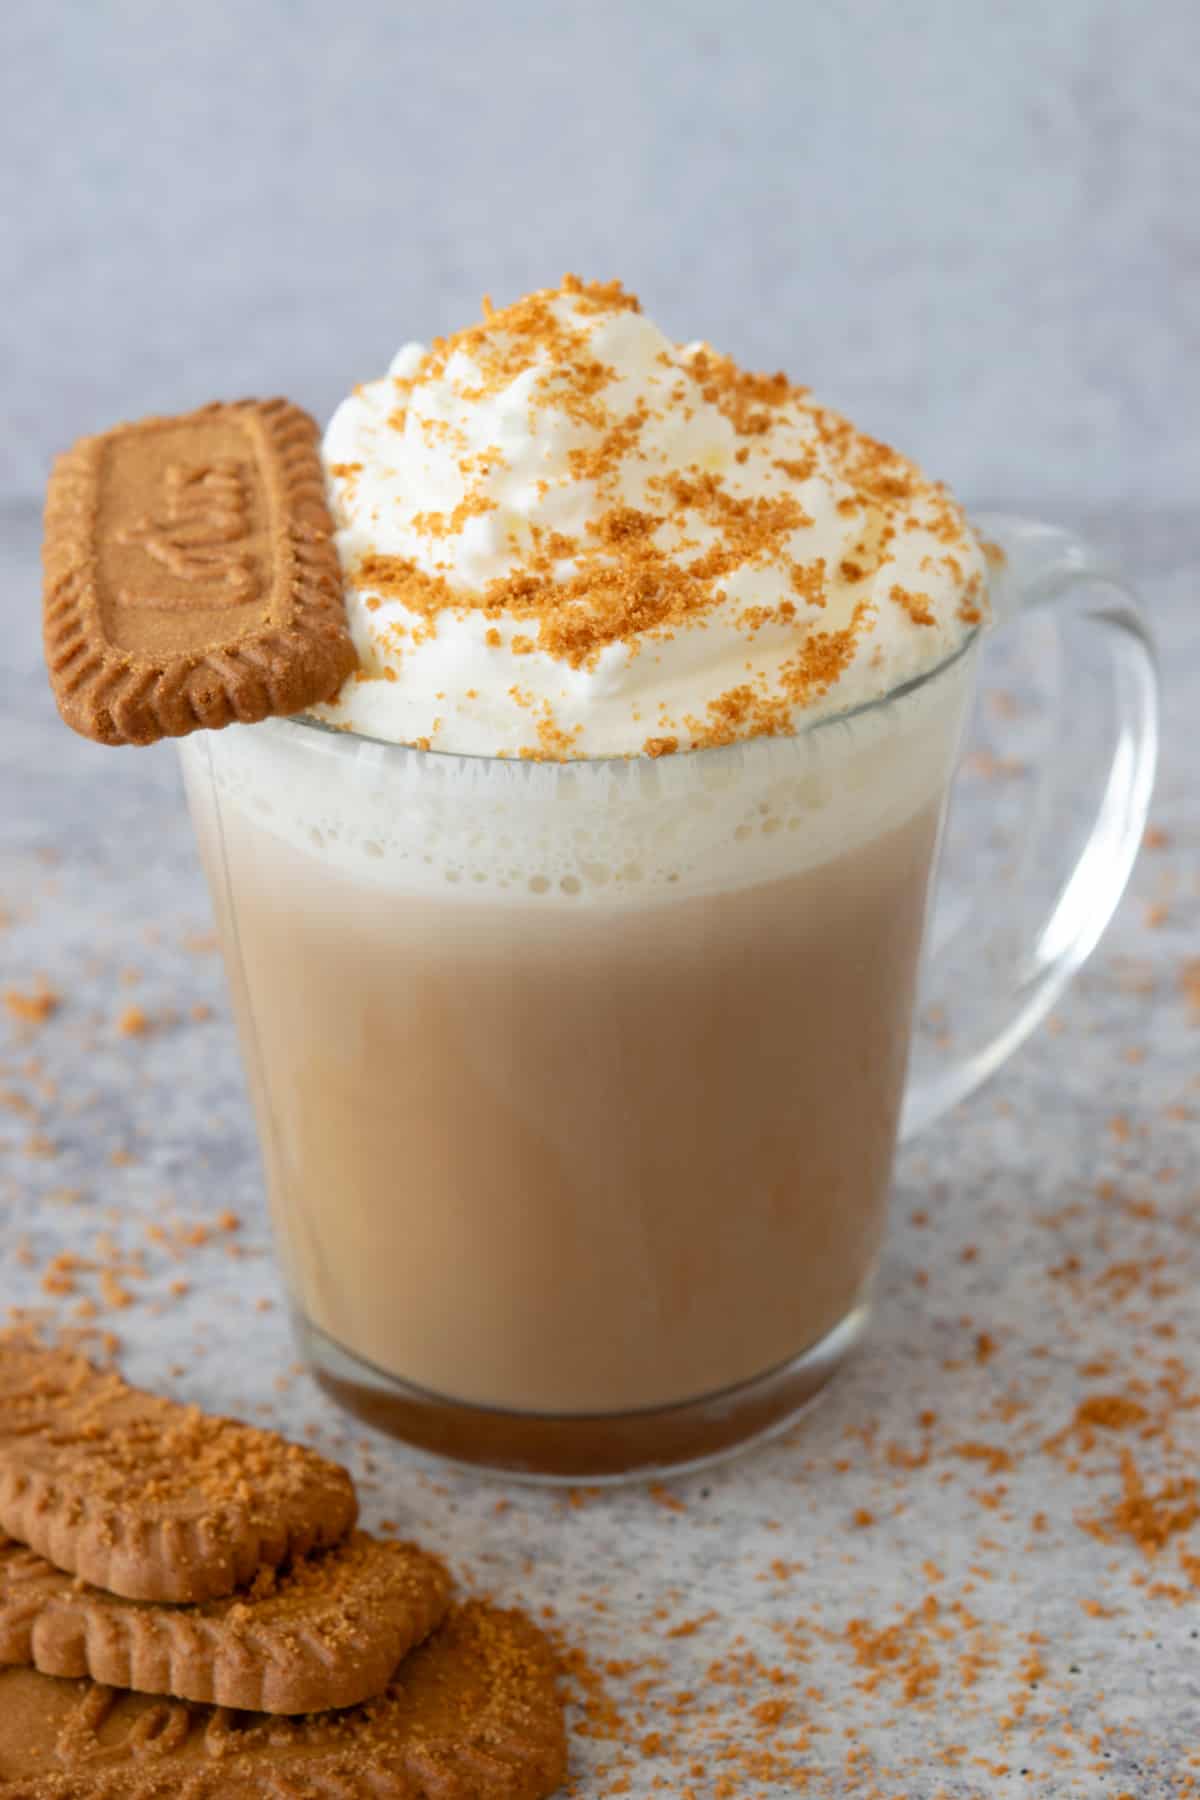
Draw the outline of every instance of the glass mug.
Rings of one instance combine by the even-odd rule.
[[[1147,631],[1134,598],[1085,546],[1049,526],[985,518],[980,529],[1002,549],[992,588],[997,619],[1034,644],[1043,697],[1034,792],[1021,794],[1016,850],[982,887],[938,905],[922,970],[921,1005],[953,1029],[912,1034],[928,889],[976,672],[978,639],[883,699],[784,737],[671,756],[559,764],[421,752],[289,719],[195,735],[180,744],[189,797],[214,902],[298,1337],[319,1380],[357,1414],[428,1453],[533,1477],[596,1480],[694,1464],[785,1426],[822,1388],[860,1337],[882,1242],[894,1146],[979,1084],[1032,1029],[1097,941],[1123,890],[1143,831],[1155,761],[1155,677]]]

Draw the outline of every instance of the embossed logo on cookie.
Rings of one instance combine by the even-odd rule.
[[[162,516],[142,519],[118,533],[119,543],[141,546],[145,553],[176,577],[188,582],[202,582],[209,587],[214,604],[240,605],[257,598],[261,579],[253,554],[243,547],[254,532],[248,466],[234,458],[222,458],[204,466],[170,462],[165,469]],[[154,598],[155,606],[186,608],[195,603],[189,598],[158,594]],[[128,605],[147,602],[146,591],[131,587],[120,596]]]
[[[223,1708],[204,1713],[181,1702],[124,1693],[110,1687],[89,1686],[60,1725],[55,1746],[56,1760],[70,1768],[120,1765],[150,1759],[169,1759],[189,1748],[194,1755],[218,1757],[235,1748],[240,1751],[266,1746],[270,1736],[267,1724],[245,1722],[238,1729],[233,1721],[247,1718]]]

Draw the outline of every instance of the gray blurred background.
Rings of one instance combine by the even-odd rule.
[[[380,372],[398,343],[473,320],[485,289],[500,303],[571,268],[587,276],[621,275],[673,336],[704,336],[754,366],[782,366],[871,429],[900,443],[976,502],[1040,498],[1044,506],[1191,507],[1200,485],[1200,6],[1195,0],[658,0],[402,3],[379,0],[44,0],[6,8],[0,69],[0,365],[4,370],[0,497],[36,496],[55,448],[116,418],[252,392],[283,391],[325,416],[351,382]]]

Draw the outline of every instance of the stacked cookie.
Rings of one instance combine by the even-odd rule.
[[[565,1775],[564,1729],[548,1645],[527,1618],[478,1603],[452,1605],[450,1577],[439,1560],[412,1544],[385,1542],[356,1529],[357,1502],[349,1473],[304,1445],[137,1390],[79,1356],[18,1341],[0,1344],[0,1800],[250,1800],[262,1796],[374,1796],[382,1800],[542,1800]]]

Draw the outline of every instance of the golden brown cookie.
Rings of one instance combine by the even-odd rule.
[[[313,419],[285,400],[214,404],[180,417],[150,418],[81,440],[57,460],[46,496],[44,553],[44,641],[46,658],[60,712],[73,729],[107,744],[138,743],[291,713],[334,696],[357,662],[345,615],[342,582]]]
[[[448,1603],[451,1582],[443,1564],[414,1545],[382,1542],[357,1531],[346,1542],[315,1557],[301,1559],[281,1572],[263,1570],[246,1593],[187,1607],[126,1600],[81,1583],[13,1540],[0,1540],[0,1664],[30,1664],[48,1676],[89,1678],[114,1687],[267,1713],[292,1714],[353,1706],[384,1691],[400,1660],[441,1621]]]
[[[385,1695],[353,1710],[300,1719],[281,1719],[125,1694],[85,1681],[58,1681],[26,1669],[0,1670],[0,1800],[460,1800],[542,1800],[559,1786],[566,1773],[565,1729],[551,1652],[540,1632],[524,1616],[473,1603],[452,1612],[433,1637],[403,1661]]]
[[[339,1542],[356,1522],[357,1502],[348,1472],[313,1451],[268,1432],[132,1388],[114,1371],[101,1371],[71,1352],[0,1341],[0,1528],[67,1572],[129,1599],[192,1602],[223,1597],[252,1582],[259,1571]]]

